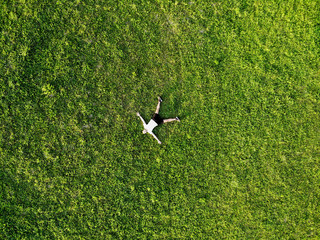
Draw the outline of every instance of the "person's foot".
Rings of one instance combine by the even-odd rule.
[[[159,95],[158,97],[158,101],[161,102],[163,101],[161,97]]]
[[[180,120],[177,116],[176,119],[176,120],[180,122]]]

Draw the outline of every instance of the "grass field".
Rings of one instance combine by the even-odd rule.
[[[61,0],[55,1],[16,0],[0,2],[0,239],[320,239],[320,233],[320,27],[320,0],[171,1],[167,0],[143,1]],[[165,117],[179,116],[181,121],[157,127],[154,131],[163,144],[159,145],[151,136],[142,134],[143,126],[135,114],[138,110],[147,122],[155,109],[158,95],[164,99],[160,113]]]

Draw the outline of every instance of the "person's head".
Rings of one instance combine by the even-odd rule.
[[[141,132],[144,134],[148,133],[147,132],[147,130],[145,129]]]

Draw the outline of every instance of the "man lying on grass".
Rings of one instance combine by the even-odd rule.
[[[148,133],[152,135],[158,142],[160,145],[161,143],[161,142],[152,131],[155,127],[163,123],[166,123],[174,121],[180,121],[179,117],[167,119],[162,119],[159,114],[160,106],[160,102],[161,104],[162,100],[159,96],[158,98],[158,102],[157,107],[152,119],[150,120],[148,124],[146,124],[144,120],[141,116],[139,112],[137,112],[137,116],[139,116],[143,124],[144,128],[145,129],[141,132],[144,134]]]

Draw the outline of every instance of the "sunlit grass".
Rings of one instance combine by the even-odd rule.
[[[76,1],[40,2],[35,0],[0,4],[0,128],[1,198],[0,237],[5,239],[64,238],[109,239],[218,239],[225,238],[294,239],[319,237],[319,114],[319,34],[318,1],[301,2],[251,1],[184,2],[158,1],[154,3],[117,3]],[[164,99],[160,112],[165,117],[179,116],[182,121],[160,126],[154,131],[163,144],[159,145],[152,137],[141,134],[142,124],[135,114],[138,110],[147,121],[155,110],[158,94]]]

